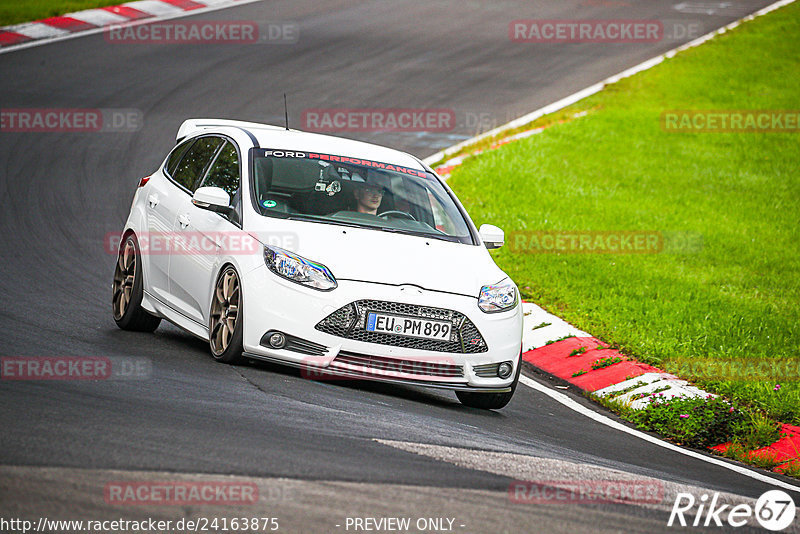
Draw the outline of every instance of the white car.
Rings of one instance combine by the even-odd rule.
[[[214,359],[228,364],[254,359],[299,366],[307,377],[378,380],[454,390],[464,405],[495,410],[508,404],[520,374],[523,314],[517,287],[495,264],[487,249],[503,245],[503,231],[487,224],[478,231],[451,190],[428,166],[409,154],[357,141],[232,120],[191,119],[181,125],[176,144],[157,171],[140,181],[119,244],[113,287],[113,315],[120,329],[154,331],[162,318],[209,342]]]

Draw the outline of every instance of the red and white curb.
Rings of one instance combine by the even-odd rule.
[[[138,22],[150,22],[180,17],[192,12],[197,13],[217,10],[237,4],[247,4],[258,0],[140,0],[113,6],[86,10],[26,23],[0,27],[0,52],[11,50],[92,33],[96,33],[114,25]]]
[[[654,394],[666,397],[684,397],[689,398],[706,397],[710,394],[673,375],[651,366],[631,359],[597,339],[534,304],[525,302],[523,306],[524,316],[523,347],[523,359],[538,368],[580,389],[631,407],[635,409],[644,408],[652,399]]]

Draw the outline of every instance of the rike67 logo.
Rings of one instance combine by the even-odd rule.
[[[761,495],[756,502],[754,507],[749,504],[743,503],[732,506],[728,504],[719,504],[719,493],[715,493],[709,500],[709,495],[703,494],[698,500],[690,493],[678,493],[668,521],[668,526],[717,527],[729,526],[734,527],[741,527],[747,525],[753,517],[762,528],[772,531],[780,531],[785,529],[793,523],[796,513],[795,503],[789,494],[780,490],[770,490]]]

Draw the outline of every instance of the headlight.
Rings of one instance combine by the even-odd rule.
[[[513,308],[517,303],[517,291],[515,286],[509,278],[497,284],[493,285],[486,285],[481,288],[478,303],[479,308],[484,312],[488,313],[504,311]]]
[[[327,267],[280,248],[265,246],[264,251],[265,262],[268,268],[277,275],[294,282],[322,291],[328,291],[337,288],[337,282]]]

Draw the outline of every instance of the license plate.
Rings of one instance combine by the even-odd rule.
[[[370,312],[367,316],[366,330],[372,332],[390,333],[403,336],[414,337],[444,341],[449,341],[452,325],[448,322],[438,321],[420,318],[392,315]]]

